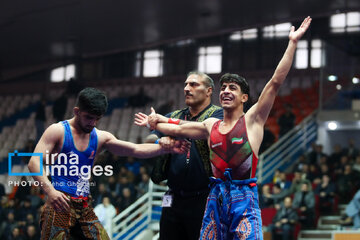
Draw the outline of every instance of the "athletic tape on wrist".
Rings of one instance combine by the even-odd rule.
[[[179,125],[180,121],[180,119],[176,119],[170,118],[168,119],[168,123],[173,124]]]

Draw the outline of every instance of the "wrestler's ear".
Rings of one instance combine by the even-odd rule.
[[[244,103],[248,101],[248,94],[243,94],[241,97],[241,101]]]
[[[73,110],[74,115],[77,116],[78,115],[80,111],[79,107],[74,107]]]

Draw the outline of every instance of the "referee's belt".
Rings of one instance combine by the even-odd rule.
[[[210,192],[210,190],[211,189],[208,188],[204,189],[196,191],[184,191],[182,190],[178,191],[171,189],[169,191],[170,194],[174,194],[175,196],[186,197],[194,197],[198,196],[203,195]]]

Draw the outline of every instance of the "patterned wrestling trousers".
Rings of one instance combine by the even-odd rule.
[[[224,173],[227,180],[225,182],[220,179],[211,178],[211,190],[208,197],[201,230],[200,240],[263,240],[261,214],[258,202],[258,189],[256,185],[256,178],[244,180],[232,180],[231,175],[231,169],[226,169],[225,173]]]
[[[91,200],[86,198],[82,199],[78,199],[70,198],[70,212],[60,211],[55,211],[47,201],[42,209],[40,222],[41,232],[41,240],[88,240],[92,239],[97,240],[109,240],[109,237],[98,219],[89,203]]]

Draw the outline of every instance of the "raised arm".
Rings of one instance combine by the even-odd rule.
[[[180,125],[165,123],[158,123],[156,126],[156,130],[160,131],[166,135],[183,138],[188,138],[197,140],[198,139],[207,139],[209,135],[209,133],[206,124],[207,120],[203,121],[205,122],[188,122],[184,124]]]
[[[33,176],[34,180],[39,183],[39,185],[44,192],[48,197],[50,203],[55,210],[60,211],[66,210],[66,211],[70,209],[69,204],[68,205],[69,200],[66,195],[61,192],[56,190],[48,179],[46,175],[45,169],[43,166],[43,176]],[[62,126],[59,124],[54,124],[47,128],[43,134],[35,148],[34,153],[43,153],[43,160],[45,160],[45,154],[53,153],[56,145],[58,145],[62,138],[63,130]],[[32,156],[28,164],[29,171],[32,173],[40,173],[40,162],[38,156]]]
[[[135,124],[139,126],[145,126],[151,129],[152,130],[154,130],[156,126],[156,124],[161,123],[175,123],[178,125],[187,124],[185,123],[191,122],[185,120],[168,118],[168,117],[156,113],[153,107],[151,107],[151,113],[148,115],[145,114],[141,112],[136,113],[135,116]]]
[[[169,153],[174,153],[181,154],[187,151],[189,145],[184,141],[177,140],[173,140],[171,148],[164,148],[159,144],[137,144],[125,141],[120,140],[114,137],[110,132],[100,131],[102,136],[105,140],[104,141],[103,147],[114,154],[121,156],[131,156],[139,158],[150,158],[155,156],[164,154]]]
[[[210,118],[202,122],[183,121],[178,119],[170,119],[170,123],[163,123],[169,120],[164,121],[164,118],[159,120],[153,108],[151,108],[151,113],[149,116],[143,113],[139,113],[135,114],[135,118],[134,123],[139,126],[146,126],[150,128],[155,129],[161,132],[166,135],[183,138],[198,139],[207,139],[209,134],[208,127],[207,127],[209,123],[215,119]],[[150,121],[153,124],[149,124]]]
[[[289,34],[289,42],[286,50],[275,71],[272,77],[268,83],[267,83],[262,92],[257,103],[248,111],[248,116],[254,121],[259,124],[264,125],[267,119],[273,105],[275,98],[280,87],[284,82],[289,71],[292,65],[294,55],[297,45],[298,40],[301,38],[309,27],[312,19],[310,17],[306,17],[299,28],[295,32],[295,28],[296,27],[292,26]]]

